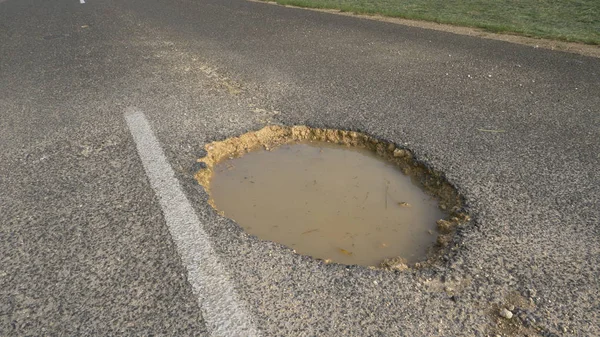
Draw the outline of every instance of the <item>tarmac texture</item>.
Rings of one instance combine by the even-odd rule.
[[[237,0],[68,1],[10,0],[0,3],[0,217],[0,335],[210,335],[189,266],[173,238],[124,118],[130,108],[144,113],[218,257],[262,336],[600,336],[600,169],[600,59],[395,24]],[[464,195],[472,221],[457,232],[452,250],[433,267],[394,272],[319,262],[245,233],[236,223],[217,214],[207,203],[207,194],[192,178],[205,144],[261,128],[267,124],[302,125],[359,131],[413,150],[418,160],[441,172]]]

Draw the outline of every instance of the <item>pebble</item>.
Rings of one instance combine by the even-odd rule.
[[[507,309],[506,308],[502,308],[499,313],[500,316],[507,319],[511,319],[513,317],[513,313]]]
[[[402,149],[395,149],[393,153],[393,156],[396,157],[402,157],[406,156],[406,151]]]
[[[195,172],[202,170],[207,168],[207,164],[204,162],[197,162],[192,165],[192,171]]]

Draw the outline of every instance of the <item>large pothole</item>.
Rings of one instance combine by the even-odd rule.
[[[249,233],[263,239],[280,243],[293,249],[299,253],[332,262],[398,269],[403,269],[412,264],[433,259],[451,240],[456,227],[467,220],[468,216],[461,212],[462,200],[454,188],[437,173],[414,160],[410,151],[356,132],[302,127],[267,126],[261,130],[206,145],[207,156],[198,160],[206,163],[195,177],[210,195],[210,204],[222,214],[234,220]]]

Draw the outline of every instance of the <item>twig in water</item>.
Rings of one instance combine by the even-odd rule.
[[[316,229],[314,229],[306,231],[300,234],[302,234],[302,235],[311,233],[319,230],[318,228]]]

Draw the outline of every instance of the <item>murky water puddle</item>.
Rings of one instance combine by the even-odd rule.
[[[224,160],[214,166],[209,191],[216,208],[226,216],[234,220],[248,232],[262,239],[278,242],[294,249],[299,253],[339,263],[377,266],[383,259],[400,256],[410,263],[424,259],[428,248],[432,247],[437,238],[436,221],[447,216],[439,209],[437,201],[427,194],[398,169],[396,165],[385,160],[370,150],[320,142],[305,141],[294,144],[284,144],[270,151],[260,150],[248,153],[238,158]]]

